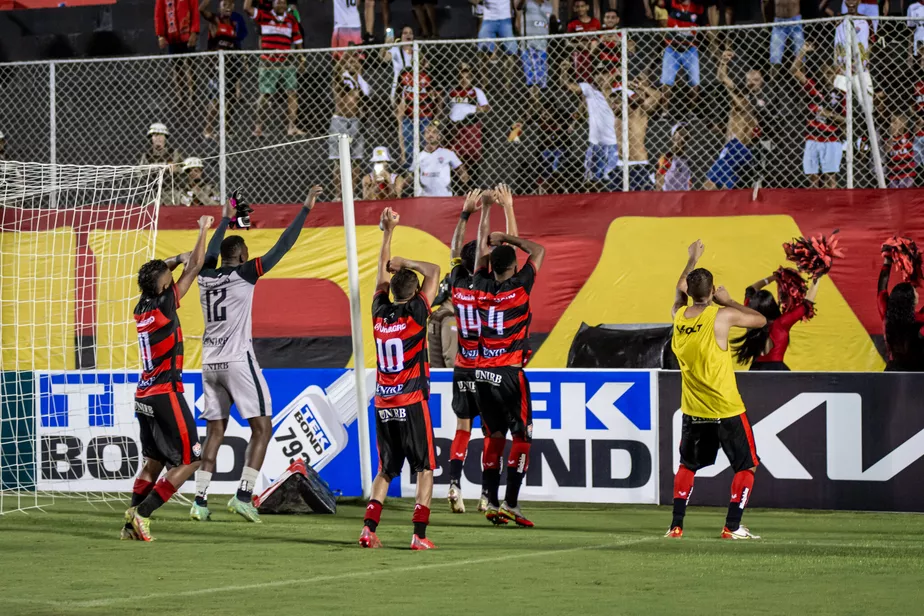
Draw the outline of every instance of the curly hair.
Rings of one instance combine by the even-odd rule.
[[[764,327],[756,329],[749,329],[745,334],[732,340],[732,344],[736,346],[734,354],[739,364],[745,364],[761,356],[766,348],[772,322],[781,317],[781,311],[778,303],[771,292],[766,290],[761,290],[753,293],[748,293],[748,306],[766,317],[767,322]]]
[[[144,296],[154,297],[160,294],[160,290],[158,287],[158,281],[164,272],[170,271],[165,261],[157,259],[146,262],[139,270],[137,280],[139,289]]]
[[[460,256],[463,265],[470,273],[474,273],[475,269],[475,261],[477,245],[477,240],[472,240],[464,245],[461,251]]]
[[[239,235],[232,235],[223,239],[220,246],[220,252],[223,265],[226,260],[230,260],[236,257],[246,244],[244,238]]]

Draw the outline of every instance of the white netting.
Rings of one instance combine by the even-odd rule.
[[[125,436],[134,430],[131,401],[135,384],[95,372],[137,368],[137,343],[132,314],[137,295],[136,274],[141,264],[153,257],[158,209],[165,166],[97,167],[8,162],[0,164],[0,355],[3,381],[0,396],[0,514],[42,504],[39,494],[76,493],[85,498],[100,499],[95,480],[123,478],[129,486],[140,458],[135,443]]]

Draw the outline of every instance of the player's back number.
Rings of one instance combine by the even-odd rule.
[[[216,322],[221,322],[227,320],[227,311],[226,307],[222,305],[227,296],[227,288],[210,289],[206,293],[206,318],[209,323]]]

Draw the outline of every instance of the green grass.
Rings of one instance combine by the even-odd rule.
[[[924,610],[924,515],[748,510],[744,521],[765,539],[756,543],[719,540],[724,511],[690,507],[683,540],[662,539],[671,513],[664,507],[545,504],[526,503],[525,510],[537,524],[536,529],[492,528],[479,514],[449,515],[444,501],[435,502],[429,536],[441,549],[419,553],[408,551],[412,502],[391,500],[386,506],[379,532],[386,549],[362,550],[356,544],[364,509],[360,502],[341,503],[337,516],[264,516],[264,525],[248,525],[220,509],[221,497],[213,498],[213,521],[202,524],[186,520],[186,509],[170,504],[156,514],[151,528],[158,540],[151,544],[117,541],[122,509],[60,500],[45,512],[16,513],[0,518],[0,614],[141,614],[246,615],[468,613],[542,616],[567,614],[919,614]]]

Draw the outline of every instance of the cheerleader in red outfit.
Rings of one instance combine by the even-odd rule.
[[[890,294],[888,290],[894,255],[884,250],[884,257],[878,283],[877,305],[880,317],[883,321],[883,327],[887,352],[887,362],[886,371],[924,372],[924,309],[917,312],[918,294],[912,282],[907,281],[896,284]]]
[[[809,320],[815,315],[814,302],[818,289],[819,281],[813,282],[806,292],[801,278],[795,271],[780,269],[776,273],[755,283],[747,288],[745,295],[745,305],[759,312],[766,317],[767,323],[763,328],[749,330],[743,335],[731,341],[736,346],[734,353],[739,364],[750,364],[750,371],[790,371],[784,360],[789,344],[791,328],[801,320]],[[794,286],[801,286],[805,296],[800,300],[801,293],[795,293],[795,301],[785,301],[783,297],[781,277],[786,277],[788,282],[796,281]],[[762,288],[774,281],[781,287],[781,301],[780,304],[771,292]]]

